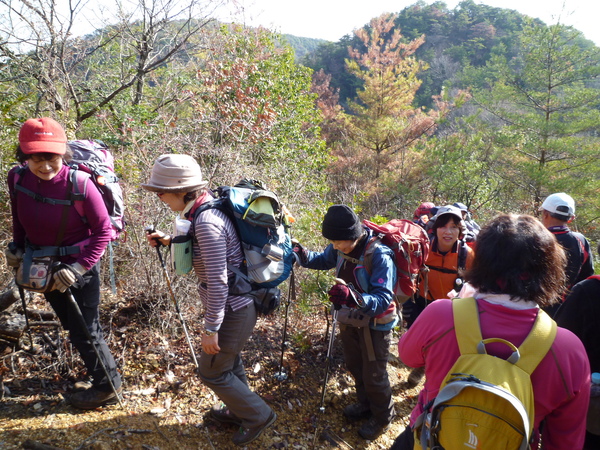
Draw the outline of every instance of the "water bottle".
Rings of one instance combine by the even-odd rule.
[[[591,374],[591,397],[595,397],[600,396],[600,373],[596,372],[595,372]]]
[[[587,431],[598,436],[600,433],[600,373],[594,372],[591,376],[592,383],[591,385],[590,402],[588,410],[586,427]]]

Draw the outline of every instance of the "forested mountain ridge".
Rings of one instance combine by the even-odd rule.
[[[420,73],[419,77],[423,82],[416,96],[416,104],[432,107],[431,97],[440,93],[445,83],[459,87],[466,87],[464,81],[460,79],[460,72],[465,66],[481,67],[488,63],[493,56],[502,55],[509,59],[517,57],[519,49],[519,39],[524,26],[528,23],[544,25],[541,20],[528,17],[514,10],[477,4],[472,0],[461,1],[454,9],[449,9],[444,2],[440,1],[430,4],[420,1],[401,10],[395,20],[395,27],[399,29],[407,42],[423,35],[426,39],[415,53],[415,57],[428,63],[429,68]],[[347,99],[355,98],[357,83],[345,70],[344,59],[348,57],[347,47],[358,44],[357,39],[350,34],[337,42],[327,42],[322,44],[313,52],[305,55],[301,62],[316,71],[322,69],[332,76],[331,85],[340,89],[340,98],[344,104]],[[577,40],[582,49],[589,49],[595,45],[581,35]]]
[[[323,39],[308,38],[306,37],[300,37],[288,34],[283,34],[282,37],[285,43],[290,46],[294,51],[297,62],[301,60],[312,53],[314,53],[319,46],[319,45],[329,42]]]

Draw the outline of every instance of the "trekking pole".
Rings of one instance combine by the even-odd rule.
[[[287,379],[287,374],[284,370],[283,366],[284,354],[285,349],[287,346],[286,341],[287,337],[288,315],[289,306],[293,297],[294,302],[296,299],[295,280],[294,269],[292,265],[290,277],[287,301],[285,311],[285,318],[284,323],[283,336],[281,348],[281,357],[280,362],[279,371],[274,374],[274,377],[279,381],[283,381]]]
[[[30,350],[34,351],[34,343],[28,318],[27,314],[27,310],[24,289],[20,286],[17,285],[22,304],[24,317],[25,317],[25,321],[30,341]]]
[[[169,292],[177,314],[181,323],[191,354],[194,364],[199,371],[199,366],[193,346],[187,328],[185,321],[181,313],[179,306],[172,288],[170,277],[163,258],[160,248],[161,244],[159,238],[155,238],[156,243],[157,241],[156,249],[158,257],[168,288]],[[148,235],[156,231],[155,230],[154,227],[147,227],[145,230]]]
[[[76,315],[80,322],[80,324],[84,331],[86,337],[90,342],[97,358],[109,383],[111,388],[117,399],[121,408],[125,409],[120,393],[116,389],[103,359],[100,354],[96,345],[96,340],[92,336],[88,328],[80,308],[73,295],[69,287],[65,292],[71,304]]]
[[[324,380],[322,388],[321,400],[319,409],[323,414],[325,411],[324,402],[330,367],[331,357],[335,335],[337,319],[338,310],[334,308],[332,314],[332,326],[331,331],[326,358],[327,360],[326,364],[326,368]]]

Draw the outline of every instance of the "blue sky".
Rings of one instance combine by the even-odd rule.
[[[261,25],[279,32],[304,37],[320,38],[335,41],[368,23],[370,19],[386,12],[398,12],[407,6],[415,4],[417,0],[301,0],[237,0],[238,8],[236,14],[221,13],[222,20],[242,22],[248,25]],[[600,27],[598,23],[600,16],[600,1],[596,0],[491,0],[481,1],[475,0],[476,3],[516,10],[529,16],[539,18],[547,24],[562,23],[573,26],[581,32],[600,47]],[[447,7],[454,8],[460,0],[446,0]],[[431,4],[433,0],[426,0],[424,3]]]

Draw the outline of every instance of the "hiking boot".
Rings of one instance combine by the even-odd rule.
[[[356,403],[345,407],[343,411],[343,415],[350,420],[357,420],[371,417],[371,411],[369,406],[361,403]]]
[[[414,388],[420,383],[424,376],[425,372],[425,368],[424,367],[420,367],[418,368],[414,368],[410,373],[407,379],[406,383],[406,387],[409,388]]]
[[[86,410],[93,409],[110,404],[114,404],[118,401],[117,397],[113,391],[101,391],[94,387],[89,388],[89,389],[73,393],[70,398],[70,402],[73,407]],[[116,391],[121,392],[121,387]]]
[[[233,424],[241,427],[242,421],[229,410],[224,404],[213,406],[209,413],[209,418],[223,424]]]
[[[358,433],[363,439],[371,441],[376,439],[391,427],[389,422],[383,424],[379,422],[374,418],[371,418],[360,427]]]
[[[234,434],[232,439],[234,444],[241,446],[245,445],[253,441],[259,437],[266,428],[267,428],[276,420],[277,416],[272,410],[267,420],[262,424],[255,427],[249,428],[240,427],[238,431]]]
[[[73,392],[80,391],[84,391],[89,389],[93,386],[92,382],[88,381],[80,380],[75,383],[73,387]]]

